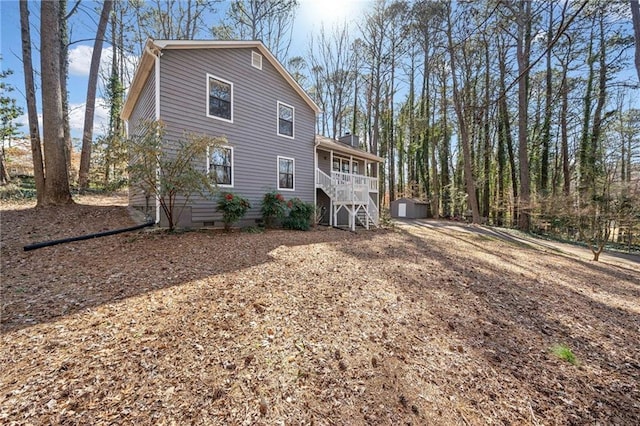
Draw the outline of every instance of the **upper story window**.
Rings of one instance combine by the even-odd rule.
[[[253,67],[261,70],[262,68],[262,55],[252,50],[251,63]]]
[[[233,83],[224,80],[209,74],[207,74],[207,88],[208,96],[207,115],[211,117],[231,122],[233,121]]]
[[[294,107],[280,102],[277,103],[278,115],[278,135],[293,138],[294,136],[294,118],[295,112]]]
[[[278,190],[294,190],[294,179],[295,167],[293,158],[282,157],[278,156],[277,158],[278,162]]]
[[[208,170],[212,178],[217,185],[230,187],[233,186],[233,147],[222,146],[222,147],[211,148],[209,157]]]
[[[332,170],[338,172],[347,173],[360,174],[359,165],[358,161],[353,160],[352,162],[350,159],[334,156],[333,161]]]

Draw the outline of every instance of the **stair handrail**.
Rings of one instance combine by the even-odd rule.
[[[371,196],[369,196],[369,202],[367,212],[372,220],[375,226],[378,226],[379,222],[379,211],[378,207],[375,203]]]
[[[331,176],[330,176],[321,170],[322,169],[317,168],[316,171],[316,176],[317,182],[321,187],[330,188],[334,186],[335,184]]]

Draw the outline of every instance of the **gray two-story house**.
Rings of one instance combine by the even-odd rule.
[[[323,222],[333,226],[344,225],[353,229],[357,224],[367,227],[378,223],[376,164],[382,159],[359,149],[356,136],[342,142],[315,136],[316,114],[321,111],[316,104],[260,41],[148,40],[130,88],[122,113],[131,136],[143,131],[145,122],[160,120],[164,123],[166,148],[170,151],[186,132],[225,137],[229,144],[211,149],[200,165],[208,171],[220,190],[236,193],[248,199],[252,205],[243,222],[248,225],[261,221],[260,204],[265,193],[276,190],[288,198],[296,197],[317,206]],[[193,196],[180,214],[179,225],[187,227],[222,226],[221,214],[216,211],[216,197]],[[130,205],[151,214],[159,224],[165,221],[157,200],[151,199],[132,184],[129,194]]]

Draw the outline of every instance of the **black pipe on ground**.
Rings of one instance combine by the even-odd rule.
[[[80,236],[42,242],[32,244],[24,246],[24,251],[29,251],[41,248],[70,242],[79,241],[96,238],[132,231],[140,229],[154,225],[156,223],[154,221],[150,221],[143,224],[130,227],[107,231],[91,234]]]

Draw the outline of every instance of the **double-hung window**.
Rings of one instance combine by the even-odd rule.
[[[280,102],[277,103],[278,117],[278,135],[293,138],[294,136],[294,120],[295,112],[294,107]]]
[[[294,182],[295,166],[295,162],[293,158],[282,157],[278,156],[277,158],[278,162],[278,190],[295,190]]]
[[[232,83],[209,74],[207,76],[207,90],[208,94],[207,111],[207,115],[211,117],[231,122],[233,121],[233,85]]]
[[[333,160],[332,170],[337,172],[359,174],[359,164],[357,161],[339,157],[335,156],[334,155]]]
[[[209,173],[216,185],[229,187],[233,186],[233,147],[217,147],[210,149],[209,162]]]

